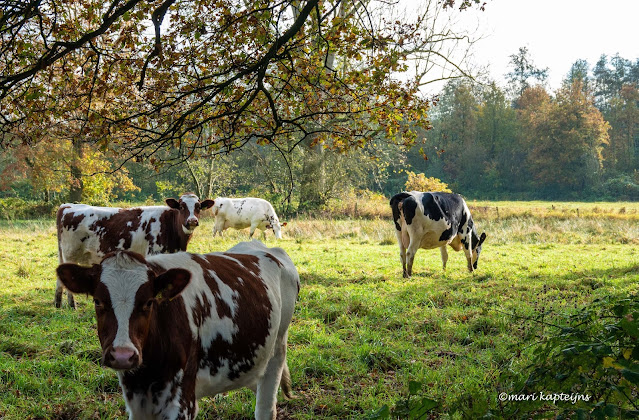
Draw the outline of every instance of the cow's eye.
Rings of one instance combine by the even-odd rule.
[[[154,301],[153,299],[149,299],[144,305],[143,308],[145,311],[149,311],[152,308]]]
[[[96,307],[102,307],[102,303],[99,299],[95,298],[94,297],[93,301]]]

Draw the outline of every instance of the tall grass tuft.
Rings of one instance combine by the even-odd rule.
[[[20,259],[16,272],[16,275],[21,278],[29,278],[31,275],[33,271],[31,264],[24,259]]]

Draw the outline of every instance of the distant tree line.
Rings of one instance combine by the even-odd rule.
[[[639,199],[639,60],[632,62],[617,55],[610,58],[603,55],[592,69],[585,60],[576,61],[556,92],[549,92],[544,85],[548,69],[537,69],[529,58],[527,50],[523,48],[511,58],[512,72],[508,74],[509,83],[504,89],[493,82],[481,84],[465,81],[450,82],[441,94],[439,104],[431,114],[433,129],[425,134],[429,145],[435,153],[430,153],[426,162],[411,160],[412,166],[425,173],[445,180],[454,189],[472,197],[493,198],[550,199]]]
[[[431,130],[418,129],[417,143],[410,148],[388,138],[385,132],[368,139],[360,148],[345,152],[311,143],[301,143],[291,149],[270,147],[255,140],[248,142],[242,149],[210,158],[193,158],[171,166],[154,167],[148,162],[129,162],[121,167],[115,165],[116,159],[97,148],[85,149],[81,153],[83,173],[82,201],[103,204],[119,200],[158,200],[188,190],[205,197],[254,195],[270,199],[279,211],[291,213],[322,208],[330,199],[351,197],[361,190],[369,190],[389,196],[404,189],[409,175],[421,174],[441,180],[453,190],[470,198],[505,199],[564,199],[579,200],[612,199],[639,200],[639,61],[604,56],[592,67],[584,60],[576,61],[558,89],[551,93],[544,85],[548,69],[538,69],[524,49],[511,56],[511,69],[505,87],[491,81],[478,82],[461,79],[450,81],[440,94],[436,105],[429,110]],[[36,146],[14,149],[0,158],[0,196],[12,196],[56,203],[67,200],[75,178],[69,171],[69,162],[78,156],[71,143],[49,143]]]

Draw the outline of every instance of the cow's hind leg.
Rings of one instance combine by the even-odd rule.
[[[281,382],[284,394],[288,397],[291,395],[290,374],[287,375],[288,369],[286,362],[286,334],[282,339],[278,338],[278,343],[272,357],[269,361],[264,375],[257,384],[255,415],[255,420],[276,420],[276,408],[277,392]],[[285,376],[287,377],[283,377],[283,371]]]
[[[215,237],[219,232],[220,237],[223,237],[224,224],[224,220],[220,219],[219,221],[216,217],[216,220],[214,224],[213,233],[213,237]]]
[[[411,237],[410,243],[406,251],[406,270],[405,277],[410,277],[412,274],[412,268],[414,260],[416,253],[419,248],[419,242],[415,241]]]
[[[446,270],[446,266],[448,258],[448,254],[447,249],[445,244],[444,246],[440,247],[441,255],[443,266],[443,270]]]
[[[57,309],[61,307],[62,296],[64,289],[64,287],[60,279],[56,279],[56,285],[54,301],[54,305]]]
[[[292,388],[292,383],[289,368],[285,359],[282,373],[280,382],[280,386],[284,395],[286,399],[292,399],[297,398],[293,395]]]
[[[67,299],[69,307],[73,309],[76,309],[75,301],[74,300],[74,296],[72,292],[67,289]]]
[[[409,277],[407,273],[406,266],[406,249],[403,244],[402,239],[401,231],[395,231],[400,251],[400,258],[402,265],[403,273],[403,277],[405,278]]]
[[[62,295],[65,289],[65,288],[60,279],[56,279],[56,287],[54,301],[54,305],[57,309],[61,307]],[[66,289],[67,293],[67,297],[69,308],[76,309],[73,293]]]
[[[66,288],[60,280],[60,279],[56,277],[56,286],[54,298],[54,305],[57,309],[61,307],[62,295]],[[75,309],[75,303],[73,293],[67,289],[67,298],[68,304],[70,308]],[[66,262],[63,253],[62,249],[59,245],[58,253],[59,259],[59,263],[62,264]]]

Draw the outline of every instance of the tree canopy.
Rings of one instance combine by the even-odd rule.
[[[379,134],[400,143],[411,144],[417,127],[427,127],[429,103],[418,92],[425,79],[422,74],[400,80],[392,75],[406,70],[410,57],[455,64],[439,49],[443,43],[464,38],[432,24],[434,15],[443,5],[433,1],[416,16],[400,19],[387,10],[395,3],[386,1],[264,0],[253,1],[235,0],[153,1],[131,0],[29,0],[10,2],[0,15],[0,140],[2,146],[32,145],[45,139],[68,139],[97,145],[102,151],[113,150],[121,157],[150,161],[184,159],[194,155],[211,156],[240,148],[253,140],[287,151],[303,140],[339,151],[362,145]],[[442,7],[481,6],[479,0],[457,2],[448,0]]]

